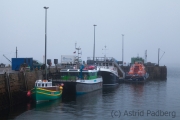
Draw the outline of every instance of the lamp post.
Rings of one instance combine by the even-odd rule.
[[[47,73],[46,60],[46,53],[47,45],[46,47],[47,39],[47,9],[50,7],[44,7],[45,11],[45,76],[46,78],[45,79],[47,80]]]
[[[122,67],[123,65],[124,60],[123,62],[124,57],[123,59],[124,56],[124,52],[123,49],[124,45],[123,47],[124,42],[123,44],[124,40],[124,34],[122,34]]]
[[[158,48],[158,67],[159,65],[159,58],[160,48]]]
[[[93,25],[94,27],[94,44],[93,57],[93,61],[94,63],[95,55],[95,26],[96,26],[98,25]]]

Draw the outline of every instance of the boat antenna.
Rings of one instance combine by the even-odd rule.
[[[145,58],[144,63],[147,63],[147,50],[145,50]]]
[[[75,48],[76,50],[76,45],[77,43],[75,41]]]
[[[106,47],[106,44],[104,47],[105,47],[105,48],[101,50],[105,50],[104,51],[103,55],[104,53],[104,57],[106,60],[106,50],[108,50]]]
[[[82,49],[80,47],[76,48],[76,42],[75,45],[75,49],[79,52],[76,54],[78,54],[77,58],[78,56],[77,60],[77,64],[79,68],[79,57],[80,59],[79,54],[82,54],[82,51],[81,53],[78,51]]]

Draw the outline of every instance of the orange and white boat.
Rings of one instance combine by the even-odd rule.
[[[130,70],[126,75],[125,79],[127,80],[134,81],[145,81],[148,77],[149,76],[145,69],[145,67],[142,62],[135,62],[130,68]]]

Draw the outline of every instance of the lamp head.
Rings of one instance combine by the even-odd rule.
[[[50,7],[46,7],[45,5],[44,9],[48,9]]]

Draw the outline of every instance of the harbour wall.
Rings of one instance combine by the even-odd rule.
[[[0,74],[0,110],[6,109],[11,107],[15,105],[21,104],[22,102],[27,101],[27,91],[33,88],[36,80],[38,79],[42,79],[42,71],[34,71],[32,72],[26,72],[8,73]]]
[[[146,71],[149,75],[148,80],[166,80],[167,78],[167,67],[165,66],[145,66],[146,70]],[[129,72],[130,68],[130,66],[121,66],[121,67],[124,71],[125,73]]]

